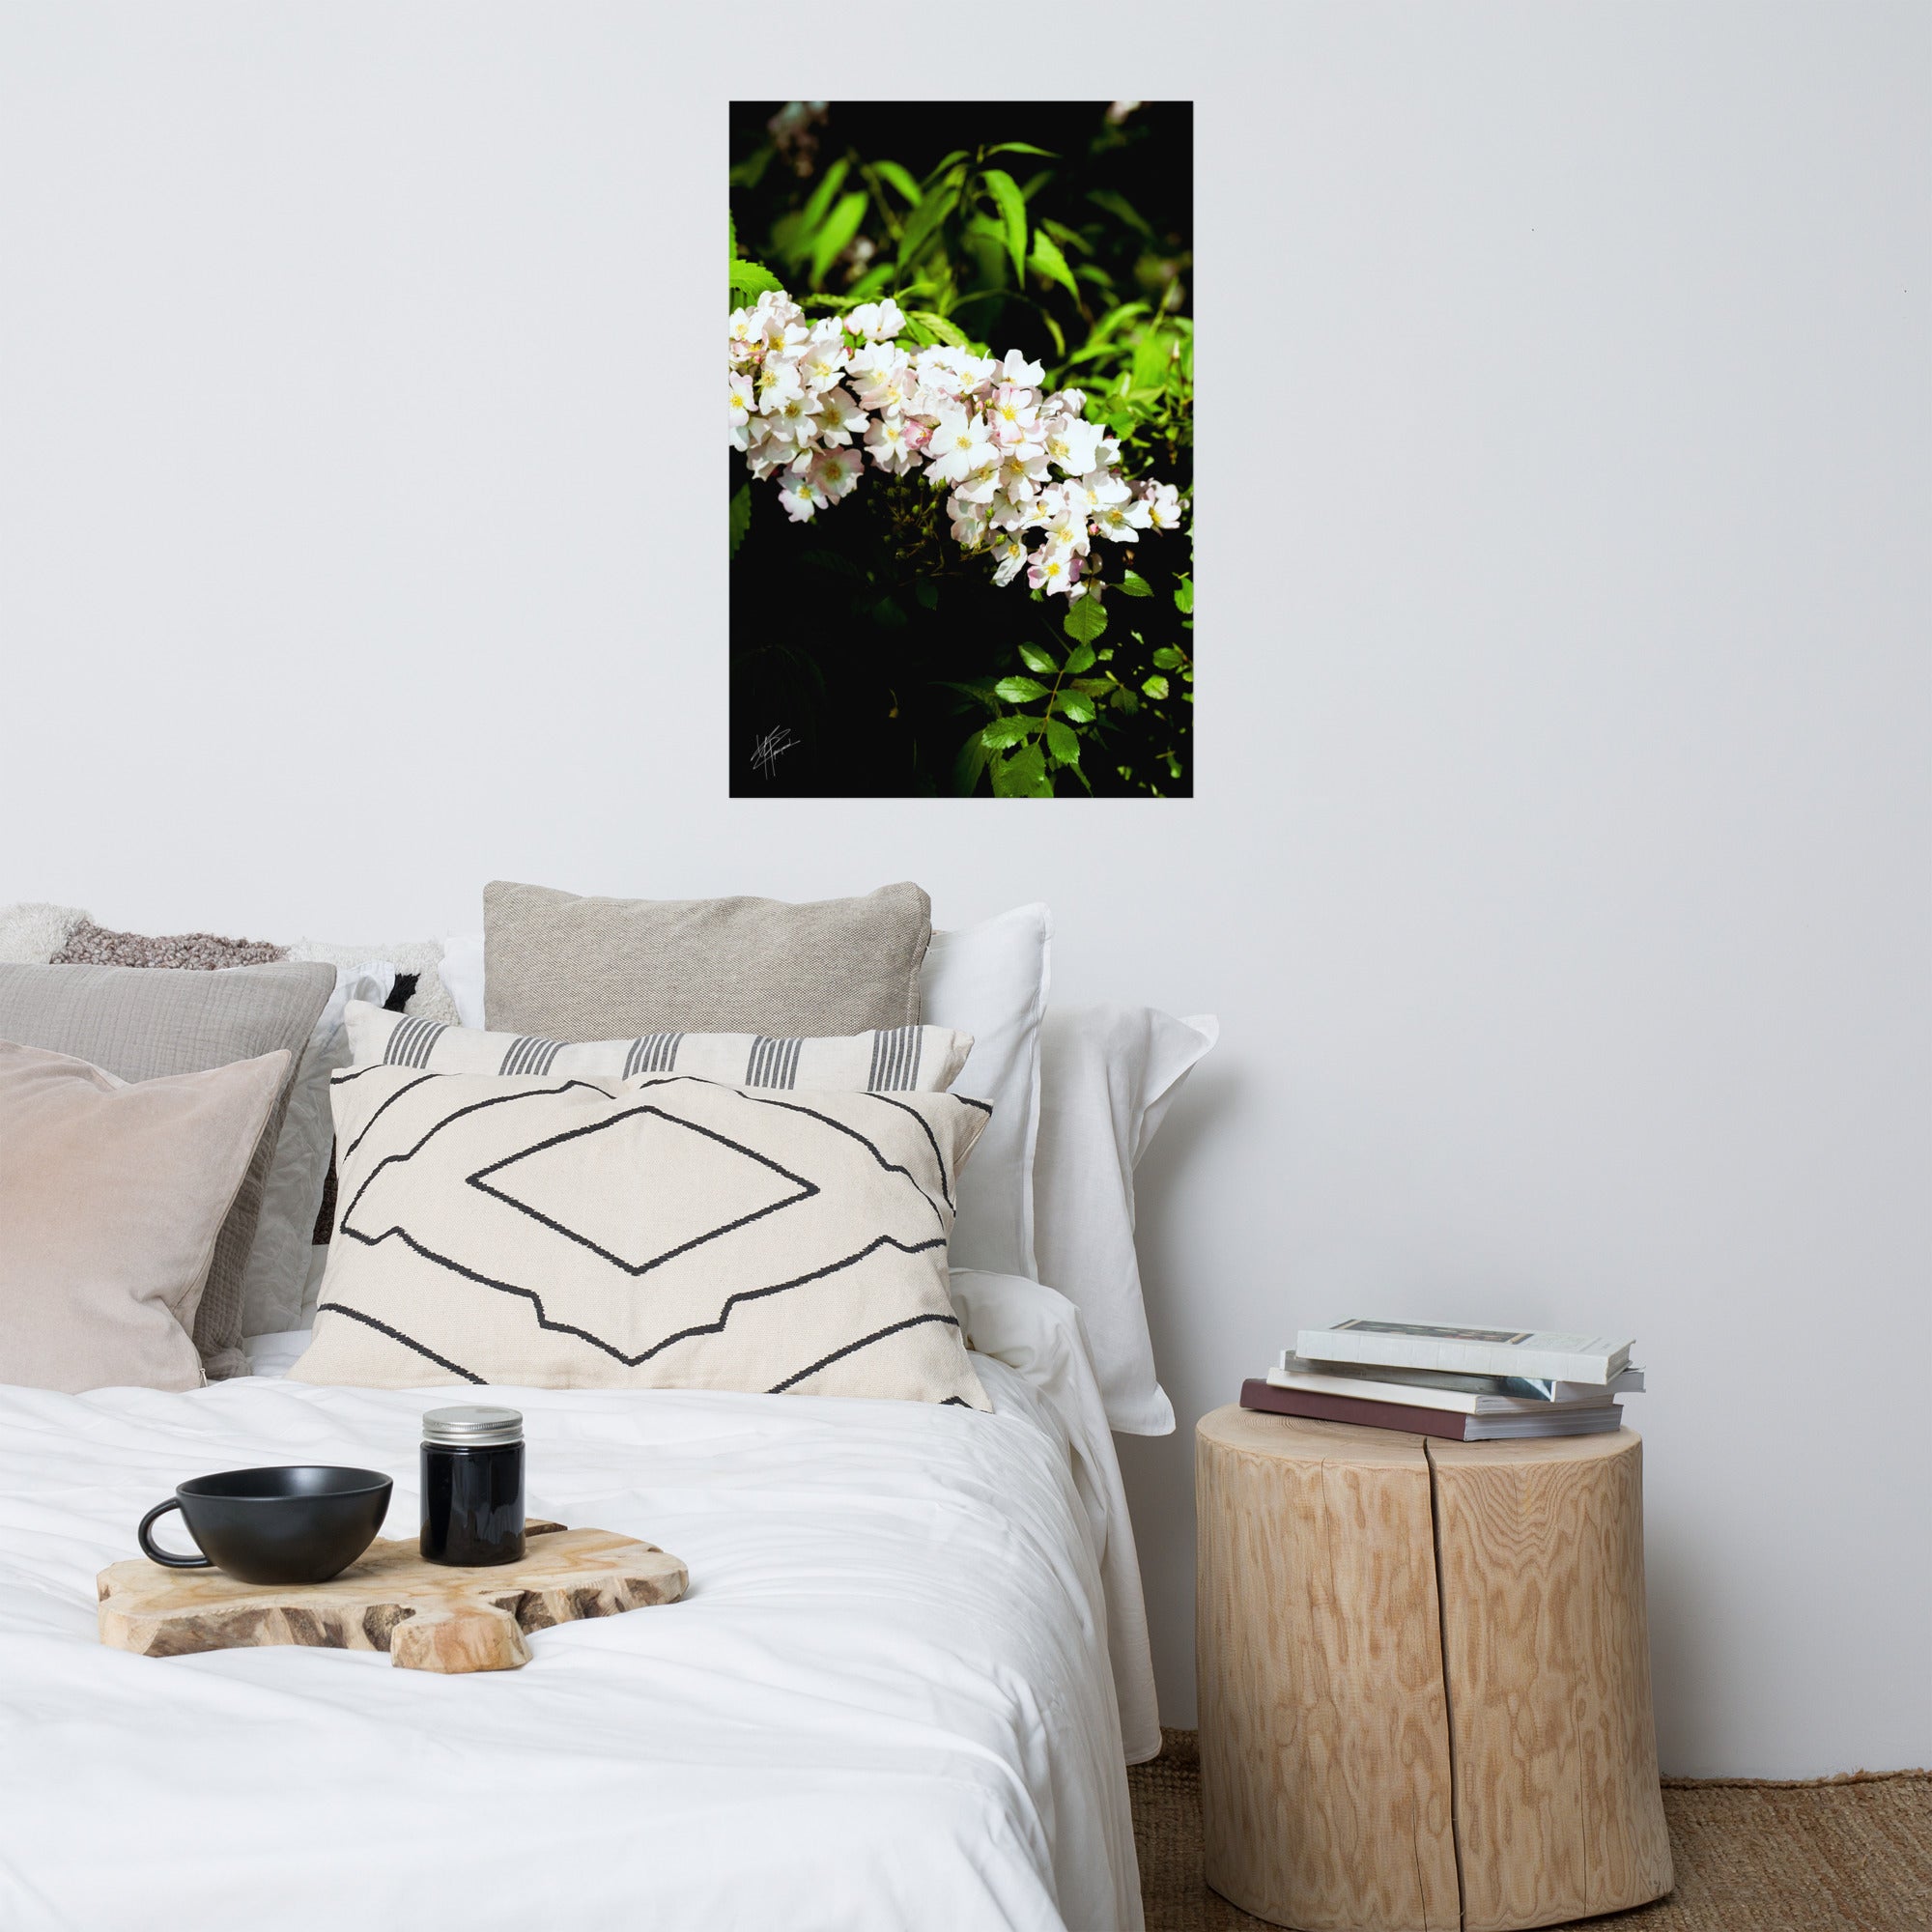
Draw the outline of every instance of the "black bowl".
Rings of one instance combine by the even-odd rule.
[[[381,1528],[390,1499],[392,1479],[374,1470],[326,1465],[293,1465],[230,1471],[189,1480],[144,1518],[137,1532],[143,1552],[152,1560],[171,1568],[217,1567],[242,1581],[260,1584],[296,1584],[324,1582],[349,1567],[364,1552]],[[178,1556],[156,1547],[150,1528],[163,1513],[179,1508],[202,1556]]]

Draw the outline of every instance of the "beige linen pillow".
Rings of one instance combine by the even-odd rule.
[[[0,1381],[70,1392],[127,1385],[185,1391],[205,1379],[191,1331],[220,1230],[282,1092],[291,1057],[284,1049],[206,1071],[130,1083],[70,1056],[0,1041]]]
[[[675,1075],[620,1080],[429,1074],[380,1064],[333,1077],[341,1207],[310,1347],[289,1373],[296,1381],[412,1388],[454,1381],[602,1388],[679,1387],[864,1396],[989,1406],[964,1348],[946,1284],[958,1169],[985,1122],[985,1107],[943,1093],[772,1093]]]
[[[667,902],[581,896],[534,886],[494,882],[485,889],[485,1019],[490,1029],[564,1040],[598,1040],[666,1032],[759,1034],[783,1037],[846,1036],[920,1023],[920,974],[931,933],[928,896],[914,884],[890,885],[863,897],[798,904],[750,897]]]
[[[131,1083],[203,1070],[284,1050],[286,1077],[226,1217],[194,1318],[194,1336],[210,1378],[249,1373],[241,1346],[244,1277],[294,1073],[336,980],[333,969],[323,965],[284,962],[212,972],[155,971],[131,967],[0,963],[0,1038],[79,1059]]]

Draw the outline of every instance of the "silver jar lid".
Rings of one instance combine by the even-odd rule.
[[[446,1407],[426,1412],[421,1420],[425,1444],[464,1447],[513,1444],[523,1441],[523,1419],[521,1412],[509,1407],[478,1406]]]

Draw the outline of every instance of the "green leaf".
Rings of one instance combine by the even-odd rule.
[[[1092,253],[1092,244],[1078,231],[1058,220],[1047,218],[1040,223],[1064,248],[1070,248],[1082,253]]]
[[[1086,200],[1122,220],[1137,232],[1150,239],[1153,238],[1153,231],[1147,221],[1122,195],[1114,190],[1102,188],[1089,191]]]
[[[928,191],[933,184],[954,164],[967,158],[966,151],[954,150],[938,162],[925,179],[925,186]]]
[[[1012,676],[999,680],[994,687],[996,696],[1009,703],[1023,703],[1035,701],[1047,696],[1047,689],[1031,678],[1020,676]]]
[[[1108,700],[1111,708],[1132,715],[1141,708],[1139,696],[1128,688],[1122,687],[1114,692]]]
[[[1191,613],[1194,607],[1194,593],[1191,576],[1182,576],[1179,580],[1174,594],[1176,607],[1183,614]]]
[[[1046,651],[1028,643],[1018,645],[1019,654],[1029,669],[1046,676],[1055,675],[1060,668],[1054,658]]]
[[[1142,390],[1159,391],[1164,385],[1172,359],[1172,338],[1159,329],[1148,329],[1135,345],[1132,368],[1133,390],[1137,393]]]
[[[1091,698],[1080,693],[1064,691],[1055,695],[1052,706],[1076,723],[1092,723],[1096,714],[1095,708]]]
[[[1130,569],[1125,571],[1120,587],[1123,595],[1138,598],[1151,597],[1153,593],[1147,581],[1135,572]]]
[[[735,556],[749,529],[752,510],[751,488],[749,483],[740,487],[730,497],[728,511],[729,555]]]
[[[874,162],[875,172],[905,199],[909,205],[916,207],[922,199],[922,192],[916,181],[901,164],[892,161]]]
[[[1090,644],[1081,643],[1070,653],[1065,663],[1065,671],[1067,676],[1076,676],[1092,668],[1095,661],[1095,653]]]
[[[1013,263],[1016,282],[1023,286],[1027,246],[1027,213],[1025,200],[1018,186],[1009,174],[998,169],[984,169],[980,178],[999,208],[1004,223],[1006,243]]]
[[[907,621],[906,613],[894,598],[887,596],[879,599],[869,607],[873,619],[883,627],[893,629],[903,627]]]
[[[1077,763],[1080,753],[1079,740],[1074,732],[1058,719],[1048,719],[1045,728],[1045,737],[1048,750],[1057,763],[1064,764]]]
[[[1064,621],[1064,631],[1078,643],[1092,644],[1104,633],[1107,622],[1106,612],[1095,597],[1089,595],[1073,603]]]
[[[1185,662],[1184,654],[1174,646],[1163,646],[1152,653],[1152,662],[1159,669],[1171,671],[1180,669]]]
[[[1164,675],[1152,674],[1144,680],[1141,688],[1148,696],[1157,700],[1167,698],[1170,689],[1168,680]]]
[[[1031,260],[1034,270],[1044,278],[1058,282],[1078,300],[1079,289],[1059,247],[1043,230],[1036,228]]]
[[[728,240],[727,262],[736,260],[738,254],[735,226],[735,216],[731,214],[727,208],[727,234]]]
[[[1046,772],[1044,753],[1039,745],[1035,742],[991,766],[996,795],[1013,797],[1052,797],[1052,782]]]
[[[1033,734],[1036,722],[1027,718],[1003,718],[982,727],[979,735],[980,740],[988,751],[1005,749],[1023,743]]]
[[[958,348],[969,348],[973,345],[962,329],[949,319],[927,310],[914,310],[909,312],[911,318],[919,323],[935,339]]]
[[[989,156],[1006,153],[1015,153],[1055,159],[1060,157],[1053,153],[1023,142],[1008,142],[995,145],[984,152]]]
[[[816,229],[824,218],[849,171],[849,162],[842,156],[832,162],[801,213],[801,226],[807,232]]]
[[[784,285],[780,277],[762,264],[749,259],[740,259],[729,263],[728,274],[729,292],[735,307],[752,304],[762,293],[782,291]]]
[[[840,200],[814,239],[810,256],[811,277],[814,284],[822,280],[827,270],[853,239],[868,206],[868,197],[864,191],[854,191]]]
[[[954,210],[960,196],[958,184],[950,184],[941,190],[927,192],[908,219],[900,242],[897,259],[902,279],[922,250]]]
[[[922,579],[915,584],[915,597],[922,607],[929,611],[936,610],[939,600],[937,588],[929,580]]]
[[[957,796],[970,796],[977,790],[980,779],[987,766],[988,753],[976,730],[962,744],[954,761],[952,780],[953,793]]]

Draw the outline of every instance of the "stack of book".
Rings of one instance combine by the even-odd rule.
[[[1616,1431],[1623,1410],[1617,1398],[1644,1390],[1644,1372],[1629,1362],[1633,1344],[1585,1335],[1350,1319],[1326,1329],[1303,1329],[1265,1378],[1244,1381],[1240,1402],[1247,1408],[1471,1441],[1583,1435]]]

